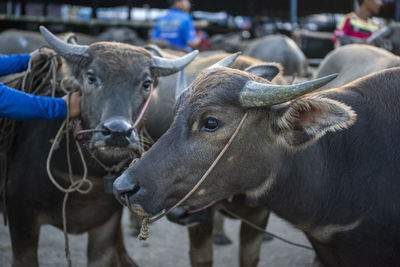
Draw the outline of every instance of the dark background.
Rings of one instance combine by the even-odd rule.
[[[275,0],[271,1],[265,0],[228,1],[222,0],[192,0],[192,10],[198,10],[216,12],[225,11],[232,15],[244,15],[248,16],[263,15],[288,15],[290,8],[290,0]],[[147,5],[154,8],[168,8],[167,0],[153,0],[149,1],[143,0],[32,0],[13,0],[14,3],[33,2],[39,3],[66,4],[96,7],[109,7],[125,5],[125,6],[140,7]],[[302,16],[317,13],[346,13],[352,11],[354,3],[353,0],[298,0],[298,16]],[[395,0],[385,0],[381,15],[389,17],[393,17],[394,11],[394,4]],[[5,0],[0,1],[5,3]]]

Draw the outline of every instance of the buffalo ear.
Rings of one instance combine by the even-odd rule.
[[[276,63],[261,63],[263,64],[259,64],[252,66],[251,66],[245,69],[246,72],[251,73],[255,75],[271,81],[280,73],[282,68],[280,64]]]
[[[278,138],[285,144],[291,148],[303,148],[315,142],[329,131],[333,132],[346,129],[354,123],[356,119],[356,114],[352,109],[352,108],[338,101],[322,97],[314,96],[310,96],[299,99],[288,104],[284,107],[279,108],[277,112],[279,114],[274,129]]]

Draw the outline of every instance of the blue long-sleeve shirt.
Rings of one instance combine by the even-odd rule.
[[[63,118],[66,116],[67,108],[65,101],[61,98],[55,98],[38,96],[27,94],[17,90],[8,87],[0,83],[0,117],[4,117],[12,119],[24,120],[31,119],[42,119]],[[0,55],[0,76],[23,71],[28,67],[28,63],[30,58],[30,54],[19,54],[15,55]]]

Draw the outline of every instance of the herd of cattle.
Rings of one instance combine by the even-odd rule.
[[[150,217],[172,207],[190,191],[215,160],[235,131],[234,139],[219,162],[193,195],[168,216],[172,221],[188,225],[190,240],[190,258],[192,266],[212,266],[211,219],[217,208],[225,207],[265,228],[271,210],[305,233],[316,253],[316,263],[325,266],[398,266],[400,261],[400,180],[397,170],[400,165],[400,109],[396,101],[400,101],[400,57],[383,49],[369,45],[354,44],[338,48],[327,55],[316,71],[311,76],[305,55],[292,39],[277,34],[242,44],[243,56],[222,51],[183,54],[143,43],[127,30],[113,30],[96,38],[78,35],[78,45],[70,38],[63,40],[42,27],[41,34],[9,30],[0,34],[0,53],[16,53],[29,52],[47,44],[62,58],[62,67],[57,69],[57,79],[75,84],[82,92],[81,128],[99,130],[81,141],[89,178],[94,185],[88,194],[70,193],[67,205],[67,233],[88,233],[88,266],[137,266],[124,247],[121,228],[122,205],[127,205],[140,216]],[[64,196],[48,179],[46,159],[62,120],[21,122],[9,163],[5,199],[13,252],[13,266],[38,266],[38,240],[41,225],[48,224],[63,229],[62,207]],[[243,223],[239,256],[240,266],[249,267],[258,265],[263,233]],[[67,142],[61,141],[51,163],[51,171],[59,184],[67,187],[69,182],[66,158]],[[125,159],[139,158],[134,164],[127,163],[114,182],[114,195],[104,193],[103,177],[109,172],[104,166],[115,166]],[[75,180],[84,172],[76,146],[69,146]],[[397,51],[397,29],[395,24],[389,36],[393,42],[393,51]],[[135,124],[149,96],[151,100],[144,119]],[[188,211],[216,202],[215,207],[192,214]],[[143,145],[149,137],[156,142],[144,153]],[[290,83],[294,76],[303,83]]]

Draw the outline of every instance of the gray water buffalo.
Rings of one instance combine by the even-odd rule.
[[[327,77],[301,84],[290,86],[273,86],[268,81],[247,72],[225,68],[203,71],[180,97],[174,121],[169,129],[138,162],[124,172],[114,183],[114,193],[121,202],[129,201],[133,209],[145,216],[151,216],[172,207],[189,192],[211,165],[236,130],[238,133],[229,148],[195,193],[184,202],[185,207],[200,206],[237,194],[245,194],[248,200],[266,206],[306,234],[323,265],[328,266],[398,266],[400,262],[400,230],[398,226],[400,219],[400,181],[398,177],[399,156],[400,112],[396,101],[400,98],[400,68],[393,68],[369,75],[339,88],[310,93],[331,79]]]
[[[96,39],[97,42],[104,41],[113,41],[118,42],[125,43],[138,46],[142,46],[146,43],[142,39],[138,37],[137,33],[133,30],[127,27],[111,27],[106,30],[97,36]]]
[[[67,233],[79,233],[88,232],[88,266],[136,266],[135,262],[128,256],[123,243],[120,221],[122,208],[112,195],[104,193],[105,187],[102,178],[119,172],[128,164],[127,160],[139,156],[143,151],[141,130],[143,125],[142,121],[134,125],[150,92],[155,77],[168,75],[183,69],[196,56],[196,52],[173,60],[156,57],[143,48],[114,42],[97,42],[88,46],[65,43],[43,28],[42,32],[49,45],[63,58],[62,62],[66,62],[70,71],[62,75],[64,79],[58,86],[71,84],[82,91],[81,122],[81,129],[95,129],[91,137],[80,141],[87,166],[87,176],[93,185],[92,189],[86,194],[75,192],[69,194],[66,209]],[[60,191],[50,182],[46,169],[46,161],[50,148],[62,121],[58,120],[47,121],[37,120],[21,123],[12,153],[9,160],[6,194],[7,212],[11,237],[13,256],[13,266],[38,266],[37,251],[40,225],[47,224],[63,229],[62,208],[64,193]],[[70,183],[66,161],[66,142],[62,140],[49,163],[49,169],[57,183],[64,187],[68,187]],[[70,152],[72,167],[72,178],[75,182],[85,172],[77,149],[70,140]],[[47,88],[42,88],[39,93],[47,93]]]
[[[400,57],[397,56],[381,48],[363,44],[352,44],[350,45],[342,46],[329,53],[325,59],[321,63],[316,73],[317,78],[332,74],[337,73],[338,77],[326,85],[321,88],[321,90],[338,87],[374,72],[385,69],[400,66]]]
[[[308,64],[305,55],[294,41],[285,35],[270,35],[260,38],[244,41],[240,40],[240,36],[236,34],[231,34],[226,36],[222,35],[212,38],[212,42],[213,44],[211,48],[214,50],[224,50],[228,52],[232,52],[243,51],[243,54],[266,62],[276,62],[281,64],[284,69],[284,75],[295,75],[303,77],[308,75]]]
[[[47,42],[39,32],[10,29],[0,33],[0,54],[6,54],[29,53],[47,44]],[[95,42],[110,41],[125,43],[138,46],[142,46],[145,42],[139,38],[134,31],[125,27],[120,28],[110,28],[103,32],[97,36],[92,36],[81,33],[72,34],[76,37],[80,44],[87,45],[91,44]],[[68,33],[63,33],[57,36],[63,39]]]
[[[266,62],[276,62],[282,64],[284,71],[283,75],[295,75],[303,77],[308,75],[308,63],[306,58],[304,54],[298,46],[293,40],[286,36],[282,35],[271,35],[258,39],[252,40],[243,51],[244,55],[250,56]]]
[[[47,44],[46,40],[43,37],[39,32],[29,31],[10,29],[11,30],[6,30],[0,33],[0,54],[8,54],[29,53]],[[94,42],[94,38],[89,35],[78,33],[73,34],[79,39],[79,43],[87,45]],[[60,36],[61,39],[64,36]]]
[[[234,53],[239,51],[243,51],[247,45],[249,41],[247,40],[241,40],[243,39],[241,34],[239,33],[228,33],[226,34],[216,34],[210,37],[209,41],[211,45],[209,50],[221,50],[225,51],[229,53]]]

